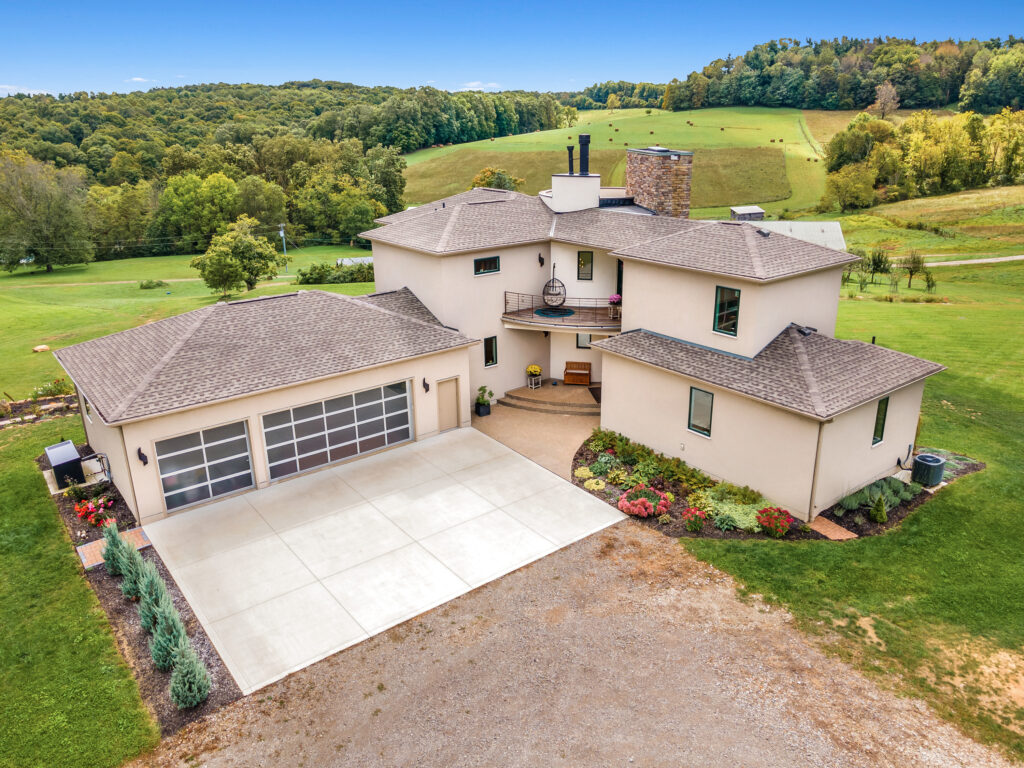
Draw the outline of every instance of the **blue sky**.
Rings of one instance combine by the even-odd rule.
[[[1024,36],[1024,5],[1016,0],[956,0],[865,2],[772,2],[669,3],[656,0],[640,3],[593,0],[589,2],[443,2],[337,3],[312,1],[228,3],[219,2],[133,3],[34,2],[30,0],[0,0],[4,43],[0,44],[0,94],[15,88],[53,92],[90,91],[125,91],[203,82],[253,82],[270,84],[315,78],[407,87],[427,84],[450,90],[471,87],[491,89],[574,90],[605,79],[663,82],[685,74],[716,57],[742,53],[752,45],[773,38],[895,35],[919,39]]]

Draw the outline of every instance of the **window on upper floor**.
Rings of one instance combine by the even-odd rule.
[[[474,275],[482,275],[500,272],[500,256],[488,256],[474,259],[473,265]]]
[[[591,334],[586,334],[576,333],[576,349],[591,349]]]
[[[691,386],[690,391],[689,413],[688,420],[688,429],[702,435],[710,437],[711,431],[713,404],[714,397],[712,393]]]
[[[889,401],[889,397],[887,396],[878,401],[873,434],[872,439],[872,445],[880,444],[883,440]]]
[[[498,362],[497,339],[496,335],[483,339],[484,363],[485,367],[495,366]]]
[[[733,336],[737,335],[740,300],[740,290],[717,285],[715,299],[714,331],[720,333]]]
[[[577,279],[589,281],[593,279],[593,251],[579,251],[577,262]]]

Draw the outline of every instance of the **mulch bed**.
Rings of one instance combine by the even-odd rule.
[[[869,517],[866,509],[848,512],[836,505],[821,513],[823,517],[861,537],[881,534],[900,524],[912,512],[931,498],[933,495],[923,489],[916,497],[899,505],[887,513],[887,521],[883,523],[875,523]],[[945,483],[950,483],[959,478],[985,469],[985,464],[967,457],[935,449],[922,448],[918,453],[933,453],[947,459],[946,471],[943,478]]]
[[[240,698],[241,692],[190,606],[154,548],[148,547],[140,552],[144,559],[153,562],[164,581],[182,620],[194,649],[209,671],[211,678],[211,689],[206,701],[193,709],[179,710],[171,700],[169,691],[171,672],[159,672],[153,664],[148,645],[150,635],[141,627],[136,603],[122,596],[119,577],[110,576],[102,565],[85,572],[85,576],[107,615],[122,656],[136,678],[143,700],[159,724],[162,735],[166,736]],[[53,497],[61,518],[75,547],[102,537],[102,530],[78,518],[73,509],[74,501],[60,494]],[[110,512],[117,519],[119,531],[137,527],[138,523],[113,484],[101,483],[85,487],[91,498],[106,494],[116,501]],[[45,454],[35,459],[41,470],[50,469]],[[83,457],[94,452],[87,444],[76,446]]]
[[[0,415],[0,429],[20,424],[45,420],[78,412],[78,401],[76,395],[64,395],[66,396],[48,397],[31,400],[6,401],[11,410],[10,414]]]
[[[686,508],[685,500],[689,490],[686,486],[678,482],[669,482],[656,478],[651,481],[651,486],[663,492],[671,492],[676,500],[668,507],[668,513],[672,519],[667,523],[660,523],[656,517],[641,518],[637,517],[631,518],[637,523],[674,538],[757,539],[770,539],[767,534],[740,530],[724,531],[719,529],[709,520],[705,522],[702,529],[696,532],[688,531],[680,515]],[[786,534],[784,540],[826,539],[821,534],[809,529],[803,530],[801,521],[797,520]],[[590,449],[585,442],[577,451],[574,457],[572,466],[574,471],[578,466],[588,466],[598,459],[599,454]],[[616,506],[621,490],[616,490],[614,498],[605,491],[590,491],[584,488],[583,481],[573,475],[571,481],[577,486],[612,506]]]

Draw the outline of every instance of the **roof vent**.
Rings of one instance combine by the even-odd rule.
[[[762,235],[764,237],[770,237],[771,233],[770,230],[767,230],[762,228],[758,228],[757,230],[758,234]]]
[[[797,330],[800,335],[805,337],[809,336],[817,331],[817,329],[812,327],[806,326],[797,328]]]

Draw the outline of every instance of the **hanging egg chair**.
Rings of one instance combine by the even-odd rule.
[[[561,281],[554,277],[554,269],[553,267],[551,279],[544,285],[542,292],[542,297],[544,304],[548,307],[555,308],[560,307],[566,302],[566,289],[564,285]]]

